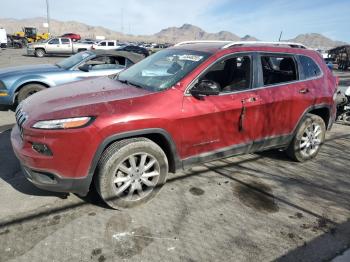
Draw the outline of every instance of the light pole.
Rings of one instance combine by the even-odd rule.
[[[47,13],[47,17],[48,31],[49,36],[50,34],[50,20],[49,5],[49,0],[46,0]]]

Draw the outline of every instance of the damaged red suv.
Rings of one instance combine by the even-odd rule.
[[[20,104],[16,112],[17,125],[13,128],[11,137],[13,148],[23,167],[25,176],[37,187],[53,191],[71,192],[86,196],[92,184],[104,201],[113,208],[128,208],[147,201],[155,195],[166,181],[168,173],[202,162],[225,157],[275,148],[284,150],[293,160],[301,162],[315,157],[324,141],[326,130],[331,127],[335,114],[335,104],[336,80],[318,53],[295,43],[215,42],[185,42],[156,53],[119,74],[116,79],[96,78],[68,84],[64,87],[45,90],[30,97]]]

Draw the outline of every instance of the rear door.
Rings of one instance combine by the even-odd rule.
[[[303,114],[307,107],[310,103],[310,99],[313,95],[302,80],[300,76],[300,70],[298,60],[296,56],[292,54],[276,53],[259,53],[259,83],[256,90],[257,94],[261,99],[261,122],[260,129],[256,129],[255,140],[255,146],[254,150],[261,148],[272,147],[278,144],[283,144],[288,141],[290,135],[293,131],[299,119]]]
[[[181,156],[193,160],[194,156],[208,160],[231,154],[247,152],[252,143],[255,128],[258,124],[260,99],[255,91],[251,88],[254,83],[254,59],[255,55],[251,53],[244,53],[246,54],[232,55],[220,59],[205,71],[196,81],[197,82],[204,79],[214,81],[220,85],[221,89],[220,95],[216,96],[207,96],[202,99],[194,98],[188,91],[185,95],[183,103],[183,118],[181,121],[182,126],[181,128],[183,137],[181,151]]]
[[[67,38],[62,38],[60,39],[61,43],[60,48],[60,53],[71,54],[72,52],[72,43],[71,39]]]

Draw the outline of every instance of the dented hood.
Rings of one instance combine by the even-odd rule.
[[[31,96],[22,102],[20,106],[30,119],[34,119],[38,120],[63,118],[67,117],[86,116],[88,115],[93,116],[112,111],[115,112],[118,101],[138,98],[153,93],[153,92],[127,85],[115,80],[105,77],[101,78],[93,78],[68,84],[46,89]]]

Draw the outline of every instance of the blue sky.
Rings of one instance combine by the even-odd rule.
[[[313,32],[323,34],[335,40],[350,41],[350,14],[350,0],[314,0],[310,1],[304,0],[246,0],[242,1],[236,0],[182,0],[172,1],[150,0],[50,0],[51,17],[62,21],[73,20],[93,25],[103,26],[120,32],[123,28],[124,33],[143,34],[152,34],[170,26],[180,26],[185,23],[190,23],[198,26],[209,32],[215,32],[223,30],[230,31],[241,36],[248,34],[252,35],[262,40],[277,40],[281,29],[284,33],[283,39],[292,38],[301,33],[308,33]],[[45,0],[21,0],[20,4],[16,1],[2,1],[0,12],[0,18],[28,18],[46,15]]]

